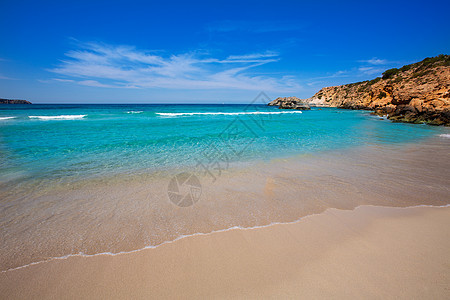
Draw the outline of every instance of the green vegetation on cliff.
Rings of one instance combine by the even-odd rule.
[[[450,66],[450,55],[441,54],[435,57],[428,57],[423,60],[419,62],[403,66],[400,69],[394,68],[386,70],[382,75],[382,79],[387,79],[391,78],[399,73],[407,71],[414,68],[415,70],[415,77],[426,75],[430,70],[430,68],[434,68],[438,66]]]

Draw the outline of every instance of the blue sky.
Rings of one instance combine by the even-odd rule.
[[[274,1],[75,1],[16,1],[1,0],[0,8],[0,98],[27,99],[35,103],[223,103],[243,103],[251,101],[260,91],[264,91],[272,98],[291,95],[303,98],[309,97],[323,87],[375,78],[385,70],[443,53],[450,54],[450,27],[448,21],[450,2],[444,1]]]

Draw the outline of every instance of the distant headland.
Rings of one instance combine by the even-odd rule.
[[[32,104],[32,103],[26,100],[9,99],[6,99],[0,98],[0,104]]]
[[[426,123],[432,125],[443,125],[450,126],[450,55],[441,55],[434,57],[426,58],[419,62],[388,70],[383,73],[382,77],[378,77],[373,80],[323,88],[310,98],[306,99],[297,99],[299,103],[314,106],[323,106],[353,109],[373,110],[375,114],[386,117],[392,121],[414,123]],[[285,108],[287,102],[292,102],[291,98],[278,98],[269,104]]]

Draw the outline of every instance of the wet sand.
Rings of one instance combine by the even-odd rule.
[[[350,298],[369,299],[447,299],[450,294],[450,213],[450,207],[391,208],[368,206],[361,206],[352,211],[329,209],[324,213],[306,217],[295,223],[274,225],[253,229],[237,229],[205,235],[188,237],[159,247],[116,256],[74,257],[42,263],[20,269],[0,273],[0,296],[10,299],[87,299],[212,298],[293,298],[346,299]]]

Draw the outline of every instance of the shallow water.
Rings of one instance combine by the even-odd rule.
[[[51,258],[80,253],[88,254],[129,251],[157,245],[181,236],[230,228],[235,226],[250,227],[265,225],[275,222],[291,222],[309,214],[319,213],[330,207],[348,209],[364,204],[395,206],[442,205],[450,203],[450,170],[448,128],[394,123],[371,116],[368,112],[341,110],[329,108],[315,109],[301,113],[262,106],[226,105],[33,105],[33,106],[0,106],[0,235],[2,242],[0,253],[0,269],[4,270]],[[169,198],[170,183],[174,176],[183,172],[194,175],[199,181],[196,193],[186,207],[177,206]],[[179,194],[189,194],[191,186]]]
[[[91,176],[108,176],[114,174],[156,171],[179,166],[194,165],[205,156],[204,150],[210,148],[211,143],[218,147],[229,162],[268,159],[300,153],[306,153],[371,144],[387,144],[408,142],[448,131],[435,127],[404,124],[394,124],[376,117],[368,116],[369,112],[322,108],[304,112],[283,110],[267,106],[223,105],[15,105],[2,105],[0,109],[0,160],[0,181],[12,183],[25,180],[58,179],[78,180]]]

